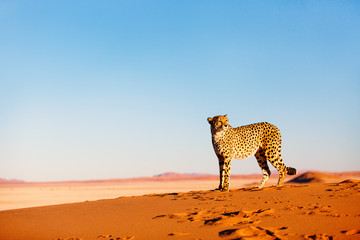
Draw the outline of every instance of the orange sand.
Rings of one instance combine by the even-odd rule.
[[[229,192],[207,191],[195,191],[183,193],[156,194],[134,197],[125,197],[109,200],[105,200],[23,209],[0,211],[0,239],[95,239],[233,239],[360,239],[360,180],[350,180],[344,182],[331,184],[326,183],[303,185],[287,185],[281,188],[267,187],[261,190],[250,188],[235,189]]]

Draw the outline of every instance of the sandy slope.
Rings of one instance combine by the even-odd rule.
[[[145,194],[158,193],[198,191],[201,190],[215,189],[218,185],[218,179],[214,180],[188,180],[166,181],[146,181],[110,182],[91,182],[75,183],[71,182],[49,183],[34,183],[6,184],[0,185],[0,211],[20,208],[24,208],[76,202],[92,201],[102,199],[110,199],[125,196],[140,196]],[[250,179],[232,179],[231,184],[232,188],[239,188],[247,186],[254,186],[261,180],[261,175],[256,178]],[[272,178],[269,184],[276,184],[276,178]]]
[[[334,184],[287,185],[281,188],[268,187],[261,190],[246,188],[235,190],[225,193],[214,191],[197,191],[184,193],[162,194],[156,194],[137,197],[123,197],[117,199],[23,209],[4,211],[0,211],[0,239],[143,239],[360,239],[360,182],[355,180]]]
[[[0,179],[0,211],[5,210],[69,203],[88,201],[92,201],[100,199],[108,199],[126,196],[139,196],[152,193],[183,192],[215,189],[218,185],[218,175],[190,174],[166,173],[151,177],[141,178],[100,180],[57,182],[29,182]],[[325,173],[321,172],[306,172],[297,176],[287,176],[286,180],[293,184],[302,183],[322,183],[339,182],[348,178],[360,179],[360,172]],[[231,176],[231,188],[242,188],[259,184],[262,177],[259,173],[249,175],[235,175]],[[278,176],[274,173],[269,180],[268,185],[276,184]]]

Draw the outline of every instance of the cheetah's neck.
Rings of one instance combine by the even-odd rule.
[[[217,143],[218,144],[222,142],[223,142],[226,137],[233,129],[230,125],[229,125],[227,129],[215,132],[212,132],[212,135],[213,143]]]

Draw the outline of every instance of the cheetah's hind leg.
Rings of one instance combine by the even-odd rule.
[[[279,178],[278,183],[273,187],[281,187],[283,184],[285,177],[286,174],[291,175],[295,175],[297,174],[297,170],[296,169],[291,167],[286,167],[283,163],[282,165],[282,169],[281,167],[280,169],[281,165],[278,166],[280,166],[278,170],[279,172]]]
[[[262,171],[263,175],[263,177],[260,184],[256,186],[257,188],[261,189],[265,185],[269,178],[271,174],[270,169],[269,169],[265,155],[265,151],[264,150],[260,148],[255,154],[255,156],[260,167]]]

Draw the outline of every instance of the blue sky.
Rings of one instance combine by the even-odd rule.
[[[265,121],[275,124],[281,130],[283,138],[283,157],[286,164],[300,170],[307,169],[330,171],[343,171],[360,170],[360,34],[360,5],[358,1],[15,1],[0,0],[0,177],[23,179],[29,181],[48,181],[98,179],[149,176],[168,171],[187,173],[218,173],[217,159],[212,148],[207,117],[227,113],[232,127]],[[232,174],[261,173],[254,158],[233,161]]]

